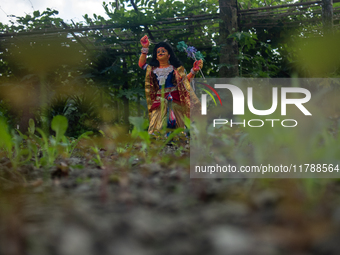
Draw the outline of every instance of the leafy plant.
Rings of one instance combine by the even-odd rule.
[[[101,157],[99,153],[100,150],[99,149],[97,145],[93,142],[93,146],[90,146],[91,150],[94,152],[95,156],[93,159],[93,160],[98,166],[102,167],[104,165],[101,159]]]
[[[90,130],[93,132],[98,132],[100,122],[100,119],[98,111],[98,107],[96,103],[96,97],[89,97],[91,95],[83,94],[81,95],[77,95],[71,97],[70,107],[72,108],[69,115],[67,116],[69,121],[70,127],[67,132],[67,135],[73,137],[77,137],[85,132]]]
[[[12,167],[15,169],[19,166],[29,161],[31,157],[30,151],[28,149],[24,148],[21,147],[22,138],[14,132],[9,132],[8,126],[5,120],[6,119],[0,118],[0,148],[4,150],[5,154],[11,162],[12,163]],[[26,159],[22,159],[23,155],[28,157]]]
[[[56,115],[52,120],[51,125],[51,129],[55,132],[55,136],[51,135],[49,138],[44,131],[39,128],[35,128],[35,122],[30,118],[29,125],[29,137],[22,136],[23,138],[27,138],[28,147],[32,152],[35,158],[35,166],[39,168],[42,166],[49,167],[54,164],[55,160],[60,156],[67,158],[71,156],[74,150],[81,139],[86,138],[94,132],[89,131],[82,134],[76,139],[69,140],[65,135],[68,126],[68,122],[66,116]],[[39,133],[41,138],[34,134],[35,129]],[[43,155],[40,157],[40,153]]]
[[[143,146],[145,150],[150,144],[150,137],[147,130],[149,124],[147,119],[145,119],[142,117],[131,117],[130,115],[129,119],[130,123],[134,126],[131,134],[132,138],[137,138],[138,136],[141,140],[142,138],[143,144],[146,146]]]
[[[274,51],[268,43],[264,43],[259,41],[256,33],[240,32],[236,32],[229,35],[228,38],[231,38],[238,42],[239,46],[239,53],[238,57],[239,61],[239,75],[246,77],[273,77],[278,73],[279,69],[277,65],[276,57]]]
[[[43,112],[43,117],[46,117],[47,121],[49,125],[51,124],[52,120],[55,116],[60,115],[67,117],[71,112],[69,101],[70,101],[70,97],[69,97],[66,95],[56,95],[56,96],[52,98],[51,102],[49,104]]]
[[[10,127],[14,127],[14,123],[17,121],[17,117],[11,112],[11,108],[9,103],[5,100],[1,100],[0,98],[0,117],[4,118],[9,125]]]

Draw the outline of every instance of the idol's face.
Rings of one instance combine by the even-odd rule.
[[[161,47],[157,49],[157,60],[160,61],[165,60],[169,60],[170,56],[168,52],[164,47]]]

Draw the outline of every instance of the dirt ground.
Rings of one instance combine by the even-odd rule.
[[[329,181],[325,186],[320,179],[320,188],[308,193],[301,180],[284,179],[275,180],[233,179],[190,179],[188,167],[188,153],[174,157],[169,164],[149,163],[141,163],[136,159],[131,169],[126,169],[122,166],[117,166],[115,159],[105,167],[100,168],[84,159],[72,158],[58,163],[57,167],[45,170],[27,166],[19,168],[17,172],[10,169],[9,162],[4,159],[0,160],[0,255],[89,255],[93,254],[134,255],[179,255],[183,254],[204,255],[248,255],[266,255],[287,254],[296,255],[319,254],[340,254],[340,207],[339,202],[340,186],[337,181]],[[28,181],[25,185],[20,179],[22,175]],[[176,150],[175,146],[169,146],[169,152]]]

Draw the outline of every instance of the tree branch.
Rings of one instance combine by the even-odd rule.
[[[149,36],[149,38],[153,41],[155,41],[155,39],[148,27],[148,25],[144,25],[145,29]],[[139,11],[135,3],[134,4],[134,0],[130,0],[130,2],[134,9],[136,13],[139,13]]]

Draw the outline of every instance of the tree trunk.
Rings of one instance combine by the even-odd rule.
[[[122,97],[123,103],[123,125],[127,127],[129,126],[129,118],[130,114],[129,109],[129,99],[125,96]],[[129,89],[129,85],[127,77],[128,77],[127,68],[126,60],[123,57],[123,71],[125,82],[124,80],[123,86],[123,90],[126,91]]]
[[[220,39],[219,43],[221,47],[220,56],[220,64],[228,65],[220,67],[219,76],[222,77],[234,77],[239,75],[238,60],[237,58],[238,54],[238,47],[237,42],[232,39],[226,38],[231,34],[237,32],[238,27],[237,24],[237,0],[219,0],[220,12],[220,19],[222,20],[219,25]]]
[[[117,96],[118,93],[115,93],[115,96],[113,102],[113,123],[119,123],[119,105],[118,101]]]
[[[327,34],[332,34],[333,32],[333,0],[322,0],[322,17],[324,33]]]

